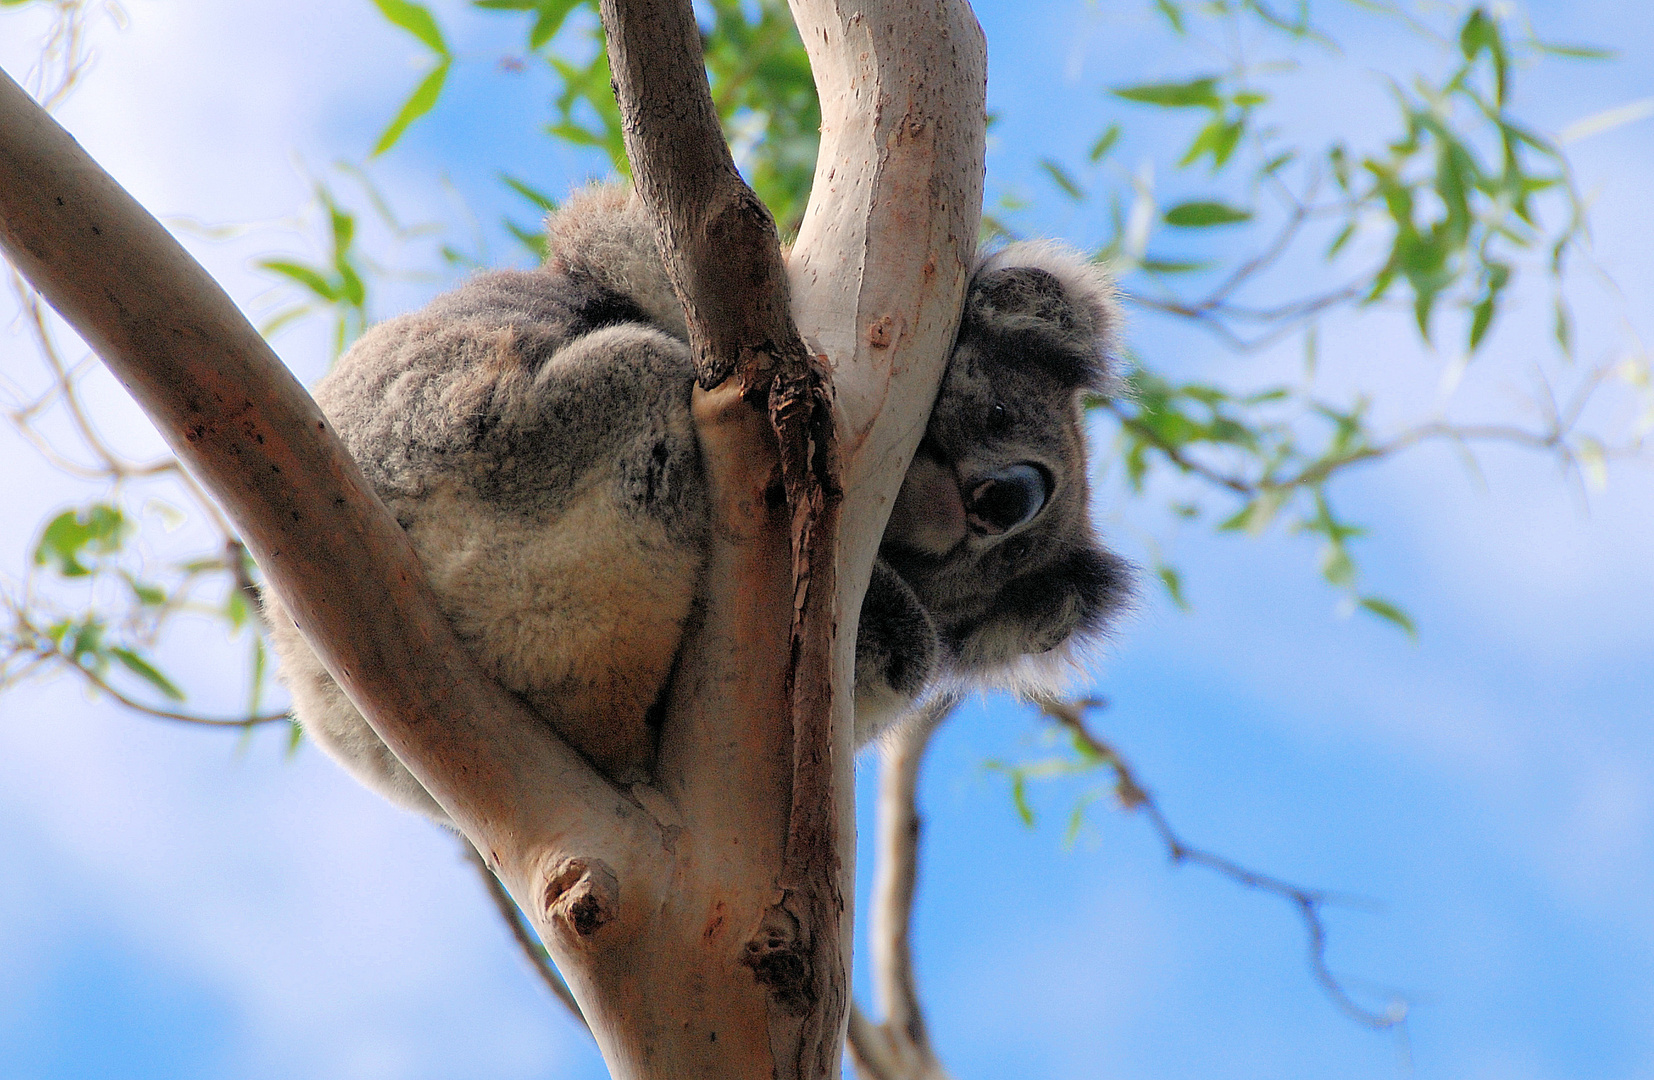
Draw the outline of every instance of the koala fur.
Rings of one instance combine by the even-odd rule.
[[[382,499],[407,532],[447,617],[479,662],[598,767],[622,783],[645,778],[653,764],[657,704],[696,603],[710,526],[702,466],[690,410],[693,370],[683,318],[642,208],[621,189],[601,186],[574,197],[548,221],[550,258],[537,270],[488,272],[417,311],[368,330],[316,387],[315,396]],[[1080,395],[1110,388],[1108,357],[1119,318],[1107,278],[1074,254],[1050,244],[1017,244],[982,262],[973,276],[959,335],[921,445],[894,506],[861,615],[857,646],[856,740],[863,743],[936,685],[1048,687],[1074,647],[1099,633],[1128,592],[1126,566],[1102,547],[1089,524]],[[363,783],[402,805],[444,822],[443,812],[371,730],[313,654],[275,597],[266,593],[266,614],[296,715],[306,732]]]

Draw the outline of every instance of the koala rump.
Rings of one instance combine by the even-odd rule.
[[[416,313],[386,321],[366,333],[315,388],[316,398],[413,544],[458,635],[489,673],[523,698],[592,762],[622,783],[646,778],[653,765],[657,706],[697,600],[710,526],[703,472],[689,405],[694,376],[683,319],[641,208],[621,189],[600,186],[574,197],[548,221],[549,258],[538,270],[485,273]],[[1111,287],[1099,270],[1056,244],[1015,244],[981,263],[972,278],[958,335],[924,438],[891,513],[860,617],[856,678],[856,739],[864,743],[938,686],[1052,689],[1079,646],[1099,635],[1129,592],[1126,566],[1101,545],[1089,521],[1081,395],[1111,389],[1108,359],[1119,319]],[[265,611],[299,723],[359,780],[394,801],[445,823],[445,814],[380,741],[320,664],[274,596],[266,593]]]

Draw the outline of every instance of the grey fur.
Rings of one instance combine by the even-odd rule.
[[[548,222],[551,256],[539,270],[486,273],[422,310],[373,327],[316,387],[316,398],[418,551],[445,612],[478,661],[599,767],[623,782],[646,778],[653,764],[654,711],[697,599],[709,520],[690,404],[693,374],[682,318],[641,207],[610,186],[578,194]],[[1081,259],[1052,245],[1014,245],[983,263],[974,276],[960,332],[925,438],[893,511],[863,610],[857,648],[856,741],[867,741],[936,684],[1048,686],[1076,642],[1098,634],[1127,591],[1124,565],[1101,547],[1088,520],[1080,393],[1109,386],[1107,359],[1119,317],[1107,279]],[[444,822],[442,811],[378,739],[323,668],[272,594],[265,611],[298,719],[312,737],[361,781],[402,805]]]

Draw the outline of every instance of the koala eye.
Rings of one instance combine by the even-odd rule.
[[[1002,403],[995,403],[990,408],[985,420],[985,425],[988,430],[995,431],[1003,430],[1009,425],[1010,419],[1006,406]]]
[[[978,534],[995,535],[1002,534],[1028,522],[1041,511],[1049,497],[1050,483],[1044,470],[1032,464],[1018,463],[984,477],[968,494],[965,507],[969,524]]]

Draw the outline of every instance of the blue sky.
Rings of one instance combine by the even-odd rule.
[[[1306,539],[1177,533],[1106,472],[1097,484],[1103,524],[1134,559],[1157,537],[1186,573],[1191,615],[1150,594],[1094,676],[1113,704],[1098,725],[1133,761],[1185,838],[1269,873],[1374,901],[1329,912],[1331,964],[1369,1004],[1397,989],[1414,1003],[1409,1035],[1416,1076],[1497,1080],[1650,1080],[1654,1069],[1654,480],[1647,462],[1614,467],[1607,489],[1582,495],[1544,458],[1489,451],[1479,485],[1451,452],[1430,448],[1339,482],[1339,503],[1373,531],[1358,549],[1370,589],[1405,603],[1421,627],[1418,644],[1374,621],[1341,617]],[[526,972],[450,839],[358,789],[311,747],[288,759],[275,732],[249,739],[161,726],[107,707],[65,681],[22,687],[0,701],[0,1077],[556,1078],[602,1076],[595,1053]],[[1300,923],[1288,906],[1193,868],[1170,868],[1143,822],[1096,806],[1078,843],[1064,845],[1063,820],[1081,786],[1037,791],[1038,829],[1024,829],[985,760],[1039,755],[1042,729],[1014,705],[996,700],[966,708],[940,739],[923,788],[929,829],[916,943],[938,1048],[956,1077],[1405,1077],[1396,1042],[1343,1018],[1311,981]],[[98,30],[99,66],[60,116],[96,157],[159,215],[260,225],[231,240],[185,239],[248,311],[267,314],[278,302],[249,260],[308,242],[292,220],[331,160],[362,155],[419,72],[418,55],[365,4],[134,1],[129,30]],[[1190,72],[1134,4],[983,5],[997,124],[989,175],[1041,199],[1026,226],[1089,244],[1101,238],[1098,216],[1066,207],[1034,172],[1039,155],[1076,160],[1105,120],[1099,87]],[[464,59],[452,99],[375,172],[406,218],[460,220],[462,200],[488,222],[504,204],[492,176],[501,165],[554,191],[582,179],[591,163],[533,136],[534,104],[491,62],[511,41],[503,23],[465,19],[447,5]],[[1597,257],[1626,299],[1581,290],[1582,355],[1596,359],[1650,333],[1654,122],[1642,121],[1574,145],[1581,187],[1594,197]],[[1621,48],[1616,65],[1547,64],[1522,76],[1521,110],[1547,130],[1654,93],[1651,16],[1611,2],[1533,5],[1542,36]],[[1422,351],[1403,318],[1380,312],[1328,327],[1329,386],[1372,386],[1393,423],[1430,412],[1448,357]],[[1330,7],[1353,49],[1348,64],[1315,68],[1291,118],[1309,131],[1362,129],[1384,104],[1370,69],[1407,54],[1351,6]],[[0,517],[0,572],[15,574],[43,516],[86,495],[0,430],[7,514]],[[1450,407],[1517,411],[1549,304],[1539,289],[1499,329],[1491,350],[1511,361],[1471,369]],[[234,708],[241,694],[232,653],[208,629],[188,629],[165,657],[211,708]],[[1185,372],[1235,372],[1213,343],[1140,317],[1133,340]],[[116,386],[99,375],[88,390],[116,441],[141,453],[159,445]],[[301,327],[277,339],[282,356],[307,380],[325,365],[324,331]],[[0,65],[16,75],[30,55],[31,15],[0,15]],[[1159,146],[1141,133],[1098,181],[1116,184]],[[388,291],[380,316],[417,304],[440,283],[410,280]],[[1235,378],[1263,378],[1296,362],[1295,347],[1257,358]],[[23,378],[29,356],[16,335],[0,338],[0,371]]]

